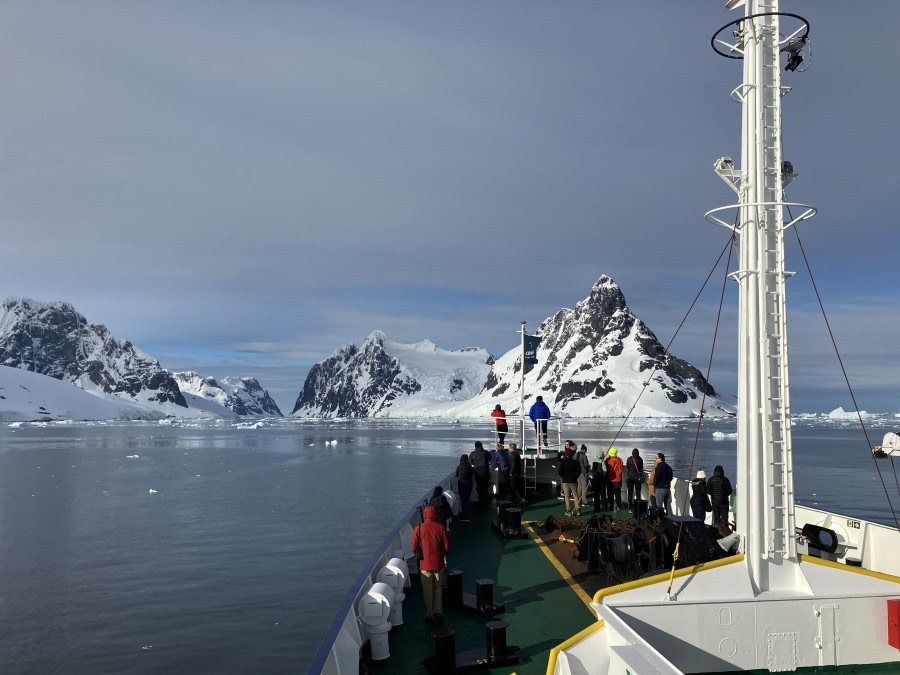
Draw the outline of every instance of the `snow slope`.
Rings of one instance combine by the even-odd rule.
[[[6,422],[25,421],[80,420],[152,420],[165,418],[165,413],[157,409],[149,409],[133,404],[114,396],[104,397],[96,396],[66,382],[50,377],[12,367],[0,366],[0,421]]]

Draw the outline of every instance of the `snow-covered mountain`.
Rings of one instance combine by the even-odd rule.
[[[312,366],[291,414],[295,417],[392,417],[412,414],[424,407],[439,407],[470,399],[481,390],[493,363],[491,354],[483,349],[444,350],[428,340],[412,344],[404,344],[390,340],[380,331],[373,331],[359,348],[352,344],[343,346],[322,363]]]
[[[622,417],[629,413],[637,417],[687,417],[699,414],[704,387],[708,395],[704,407],[708,415],[734,415],[734,408],[723,401],[697,368],[667,352],[654,334],[628,307],[621,289],[610,277],[603,274],[593,286],[589,295],[572,309],[564,308],[542,322],[537,332],[541,338],[536,365],[525,367],[525,412],[540,394],[555,415],[577,417]],[[520,408],[521,348],[514,348],[498,359],[480,394],[463,405],[451,408],[447,413],[459,416],[486,416],[495,403],[501,403],[508,414],[517,414]],[[645,382],[651,383],[639,398]]]
[[[105,419],[109,418],[152,419],[159,415],[192,418],[215,417],[230,418],[246,416],[282,416],[278,406],[254,378],[224,378],[219,381],[192,373],[180,373],[176,376],[160,366],[157,360],[129,342],[113,338],[105,326],[91,324],[67,302],[39,302],[27,299],[9,298],[3,302],[0,318],[0,365],[32,372],[39,378],[59,380],[76,391],[80,388],[95,398],[109,400],[113,405],[97,407],[94,402],[79,404],[73,408],[73,419]],[[39,399],[47,410],[57,411],[68,405],[69,391],[31,379],[31,390],[47,393],[50,398]],[[23,408],[7,408],[11,419],[44,419],[39,407],[32,418],[28,401],[22,401]],[[5,369],[0,372],[0,387],[11,388],[12,374]],[[119,405],[121,401],[127,401],[137,408]],[[64,393],[59,402],[52,397]]]
[[[67,420],[155,420],[167,417],[162,411],[136,405],[111,395],[103,396],[94,395],[63,381],[17,368],[0,366],[0,422],[54,421]]]
[[[629,413],[637,417],[687,417],[699,414],[704,387],[707,393],[705,409],[709,415],[733,415],[735,408],[725,403],[696,367],[666,352],[652,331],[631,312],[618,285],[604,274],[594,285],[589,295],[572,309],[564,308],[542,322],[537,332],[542,338],[535,366],[525,366],[525,412],[540,394],[556,416],[579,417],[621,417]],[[412,345],[395,344],[378,331],[371,334],[359,350],[353,344],[338,349],[330,358],[312,368],[294,408],[293,416],[420,416],[486,418],[498,402],[512,416],[520,410],[521,348],[517,346],[495,361],[482,349],[447,352],[426,341]],[[472,360],[461,370],[460,359],[466,357]],[[651,383],[641,396],[644,382]]]
[[[225,409],[221,413],[227,417],[229,412],[237,416],[268,417],[276,416],[281,418],[282,414],[275,402],[253,377],[227,377],[217,380],[211,377],[203,377],[194,371],[175,372],[174,377],[181,390],[186,396],[190,394],[215,404]],[[190,405],[196,405],[189,400]]]
[[[67,302],[41,302],[20,298],[8,298],[3,303],[0,319],[0,364],[34,372],[77,385],[86,391],[115,395],[130,402],[175,415],[184,415],[187,404],[174,378],[153,358],[129,342],[115,339],[104,325],[91,324]]]

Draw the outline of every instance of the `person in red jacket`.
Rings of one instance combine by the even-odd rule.
[[[505,413],[500,404],[496,404],[494,409],[491,413],[491,417],[495,418],[496,428],[499,443],[503,445],[505,436],[508,431],[508,427]]]
[[[611,510],[613,507],[613,500],[615,500],[615,509],[619,511],[622,507],[622,501],[621,492],[624,464],[621,458],[617,456],[618,452],[616,448],[610,448],[606,462],[607,467],[608,489],[608,505]]]
[[[438,522],[436,509],[430,505],[425,507],[423,515],[425,521],[414,529],[411,542],[411,546],[414,551],[421,546],[423,557],[419,562],[425,607],[425,621],[430,624],[443,622],[442,609],[442,582],[445,558],[450,549],[450,538],[445,526]]]

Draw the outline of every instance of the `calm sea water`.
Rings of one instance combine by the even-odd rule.
[[[304,672],[345,593],[392,525],[437,482],[453,470],[462,451],[469,452],[475,439],[490,440],[484,426],[393,421],[312,423],[282,421],[257,425],[62,424],[0,428],[0,673]],[[843,424],[800,419],[794,429],[796,497],[801,502],[880,522],[891,522],[882,487],[860,431]],[[645,457],[664,450],[677,474],[686,475],[696,430],[691,420],[662,428],[626,428],[617,444],[622,448],[640,447]],[[734,422],[726,420],[703,429],[695,467],[721,465],[734,477]],[[562,435],[595,449],[609,442],[619,425],[568,422]],[[884,459],[880,465],[895,504],[900,504],[892,465]],[[871,420],[873,443],[898,422],[893,418]]]

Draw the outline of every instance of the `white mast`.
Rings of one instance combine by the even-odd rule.
[[[734,44],[713,41],[717,52],[731,58],[743,58],[743,83],[732,92],[732,98],[742,104],[742,167],[736,171],[726,157],[716,163],[716,171],[740,195],[737,226],[720,220],[710,212],[707,219],[735,230],[740,240],[740,268],[732,276],[739,282],[739,347],[737,531],[741,536],[756,593],[796,588],[799,578],[794,530],[787,336],[785,317],[785,283],[784,230],[798,220],[809,218],[816,212],[811,207],[783,202],[783,186],[794,176],[782,158],[781,98],[790,89],[781,87],[780,53],[802,49],[809,25],[801,18],[802,26],[790,36],[780,35],[778,0],[746,0],[744,21],[734,23]],[[785,226],[783,208],[800,207],[801,215]],[[728,46],[728,54],[719,50],[722,45]]]
[[[785,299],[784,229],[815,214],[814,207],[784,202],[782,187],[794,177],[792,167],[782,159],[781,98],[787,90],[781,86],[778,56],[787,51],[787,71],[797,69],[810,27],[804,18],[779,11],[777,0],[728,0],[729,9],[745,5],[745,16],[722,27],[713,37],[713,49],[726,58],[743,59],[743,81],[731,94],[742,107],[742,166],[736,169],[730,157],[717,160],[716,171],[739,196],[737,204],[711,210],[706,219],[734,231],[740,240],[739,269],[731,276],[738,281],[740,297],[737,509],[736,517],[744,555],[693,569],[678,579],[674,571],[665,581],[641,580],[623,585],[592,604],[601,622],[599,629],[563,648],[565,670],[557,663],[556,672],[622,672],[687,673],[753,670],[793,671],[799,668],[875,663],[898,664],[897,650],[884,637],[888,601],[897,598],[900,586],[896,577],[798,555],[794,527]],[[800,26],[792,33],[780,34],[779,21]]]

